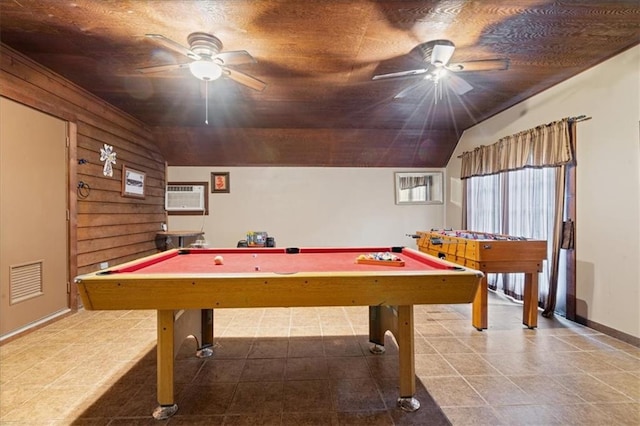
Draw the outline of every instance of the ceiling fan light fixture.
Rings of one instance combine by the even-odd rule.
[[[200,60],[189,63],[189,68],[192,74],[197,78],[204,81],[212,81],[220,78],[222,74],[222,70],[220,66],[214,62],[209,60]]]
[[[447,70],[444,68],[436,68],[433,72],[433,78],[436,80],[447,76]]]
[[[455,49],[454,43],[448,42],[452,44],[436,44],[433,49],[432,53],[431,62],[434,66],[438,67],[442,67],[447,65],[453,54]]]

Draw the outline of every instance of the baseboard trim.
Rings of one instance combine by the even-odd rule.
[[[640,347],[640,338],[620,331],[598,323],[577,315],[575,316],[575,322],[593,329],[609,336],[615,338],[624,342],[632,345],[636,347]]]
[[[63,318],[74,312],[70,309],[66,308],[46,317],[15,330],[4,335],[0,336],[0,346],[36,330]]]

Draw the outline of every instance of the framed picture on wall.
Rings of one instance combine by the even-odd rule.
[[[211,193],[230,193],[230,172],[211,172]]]
[[[122,196],[127,197],[141,198],[145,198],[145,181],[146,173],[124,166],[123,165],[122,178]]]

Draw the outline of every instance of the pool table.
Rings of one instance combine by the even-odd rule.
[[[398,406],[406,411],[416,411],[420,405],[415,396],[413,304],[439,304],[472,303],[483,275],[481,272],[438,259],[413,249],[400,247],[349,247],[345,248],[240,248],[218,249],[173,249],[101,271],[79,276],[75,279],[86,310],[121,310],[152,309],[157,311],[157,385],[158,406],[152,414],[157,419],[166,419],[176,412],[173,372],[175,352],[184,338],[193,334],[198,340],[199,356],[211,356],[213,343],[213,310],[224,308],[271,307],[362,306],[369,306],[369,335],[373,353],[384,353],[384,333],[391,331],[398,345],[400,394],[398,400]],[[391,254],[395,260],[359,264],[357,258],[379,253]],[[215,256],[223,256],[222,264],[215,264]]]

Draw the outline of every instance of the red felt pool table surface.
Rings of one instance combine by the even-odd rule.
[[[434,258],[430,258],[412,250],[406,249],[393,252],[391,247],[363,247],[359,248],[310,248],[292,249],[297,253],[288,253],[286,248],[194,249],[175,250],[155,258],[141,261],[116,270],[123,273],[166,274],[175,273],[235,273],[256,272],[256,266],[260,271],[284,274],[303,272],[375,272],[388,271],[397,272],[404,271],[451,270],[457,267]],[[396,266],[388,262],[381,262],[376,265],[355,263],[359,255],[368,255],[388,252],[404,261],[404,266]],[[216,265],[214,259],[217,255],[223,258],[222,265]]]

